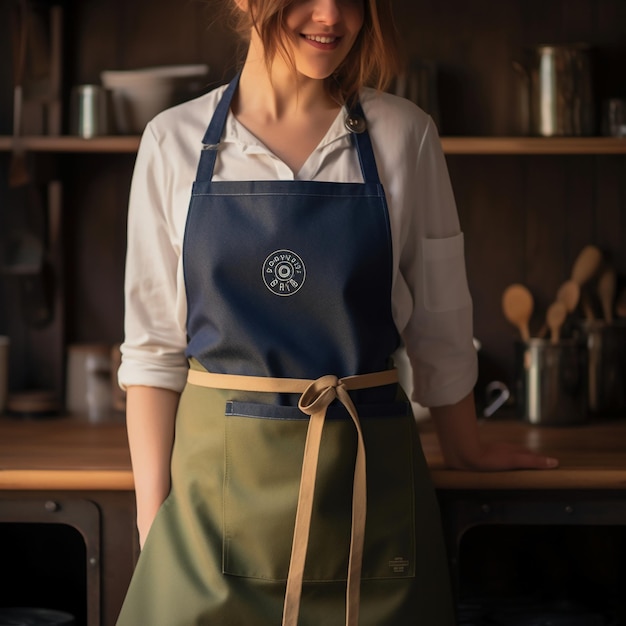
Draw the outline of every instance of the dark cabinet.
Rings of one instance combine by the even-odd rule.
[[[60,611],[73,616],[77,626],[114,626],[138,553],[135,529],[134,493],[130,492],[96,491],[91,492],[69,491],[5,491],[0,494],[0,552],[3,556],[0,574],[0,607],[32,607]]]

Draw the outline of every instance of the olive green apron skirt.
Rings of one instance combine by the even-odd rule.
[[[180,399],[172,461],[172,489],[150,529],[117,624],[123,626],[281,626],[308,420],[296,407],[272,405],[274,394],[215,389],[187,384]],[[413,418],[404,402],[391,405],[358,407],[366,454],[367,478],[367,511],[362,569],[359,626],[453,626],[454,614],[437,504]],[[342,407],[330,406],[323,429],[298,624],[302,626],[344,626],[346,618],[346,577],[350,547],[352,490],[357,446],[356,430]]]

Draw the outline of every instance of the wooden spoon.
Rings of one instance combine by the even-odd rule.
[[[575,280],[566,280],[559,288],[556,295],[556,301],[564,304],[566,309],[567,313],[572,313],[576,308],[579,302],[580,296],[580,286]]]
[[[607,266],[602,272],[598,278],[597,291],[601,303],[604,320],[610,324],[613,320],[613,307],[616,289],[616,272],[613,267]]]
[[[570,280],[566,280],[557,290],[555,302],[559,302],[563,303],[568,314],[573,313],[579,302],[581,289],[577,282]],[[536,336],[540,338],[544,338],[548,331],[548,325],[544,323]]]
[[[519,329],[522,340],[526,342],[530,340],[529,323],[533,310],[534,302],[532,295],[528,289],[523,285],[515,283],[507,287],[503,293],[502,300],[502,306],[503,312],[507,320]]]
[[[571,280],[577,283],[581,286],[590,280],[599,269],[602,262],[602,253],[596,246],[588,245],[581,250],[572,267]]]
[[[560,337],[560,331],[567,315],[567,310],[565,304],[557,300],[548,307],[546,315],[546,321],[551,333],[551,344],[557,344]]]
[[[582,294],[581,299],[581,305],[585,319],[588,323],[592,323],[596,320],[596,316],[592,302],[591,295],[588,290],[584,290]]]

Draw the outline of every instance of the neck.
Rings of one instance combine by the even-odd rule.
[[[270,121],[278,121],[286,117],[298,116],[322,109],[327,110],[331,109],[336,110],[339,106],[328,94],[325,87],[324,80],[312,79],[294,71],[278,53],[270,66],[266,64],[258,35],[253,31],[249,48],[242,72],[237,96],[233,104],[233,109],[236,115],[253,110],[264,119]]]

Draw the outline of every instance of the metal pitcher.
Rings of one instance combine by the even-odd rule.
[[[515,68],[523,74],[526,83],[527,107],[527,133],[531,135],[550,137],[555,136],[587,136],[595,134],[595,120],[590,49],[588,45],[583,43],[567,45],[539,45],[528,49],[526,64],[514,63]]]

